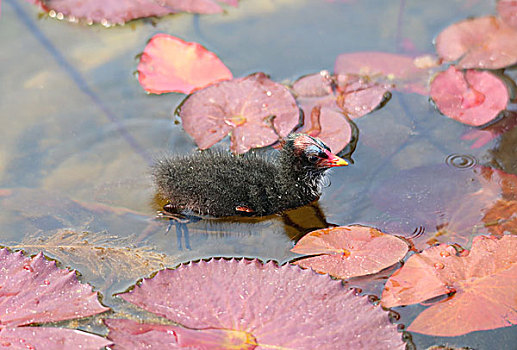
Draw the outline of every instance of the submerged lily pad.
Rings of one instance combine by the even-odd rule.
[[[426,249],[422,253],[411,256],[400,270],[396,271],[388,280],[382,296],[382,306],[389,307],[419,303],[443,295],[449,295],[448,299],[436,303],[425,310],[413,321],[408,330],[429,335],[446,336],[457,336],[471,332],[511,326],[517,324],[517,237],[508,235],[498,239],[483,236],[475,237],[470,252],[464,251],[459,255],[453,246],[443,244]]]
[[[263,73],[256,73],[244,78],[235,79],[218,83],[196,92],[189,96],[181,106],[179,112],[184,129],[194,140],[200,149],[207,149],[230,133],[231,139],[231,150],[236,153],[244,153],[252,148],[265,147],[288,135],[299,123],[300,113],[293,96],[286,87],[271,80]]]
[[[150,40],[142,53],[138,67],[138,79],[143,88],[148,92],[158,94],[169,92],[178,92],[187,94],[219,81],[232,79],[233,77],[230,71],[215,54],[207,50],[199,44],[194,42],[186,42],[176,37],[165,34],[156,34]]]
[[[318,256],[304,258],[294,263],[305,268],[310,268],[321,273],[327,273],[335,277],[344,279],[376,273],[383,269],[395,264],[405,256],[408,250],[408,245],[402,240],[394,236],[383,233],[373,228],[355,225],[316,230],[304,236],[291,251],[295,253]]]
[[[75,271],[57,268],[55,262],[45,259],[41,253],[32,258],[24,257],[21,252],[12,253],[5,249],[0,249],[0,291],[2,303],[0,305],[0,338],[3,346],[8,344],[14,348],[34,349],[38,348],[53,349],[70,349],[71,345],[85,349],[98,349],[111,343],[104,338],[86,333],[69,329],[39,327],[19,328],[23,326],[36,323],[54,322],[94,315],[109,310],[99,303],[98,296],[89,286],[78,282]]]
[[[386,232],[398,234],[410,238],[419,250],[438,243],[455,242],[467,248],[473,236],[484,234],[498,234],[509,231],[507,225],[512,222],[511,205],[504,209],[500,206],[517,200],[517,176],[486,167],[475,165],[476,160],[468,155],[453,155],[447,159],[449,165],[424,166],[399,172],[391,178],[385,179],[371,190],[372,201],[375,207],[390,218],[386,222],[374,221],[370,223]],[[493,217],[496,213],[505,214],[498,218]]]
[[[162,325],[136,325],[130,322],[108,320],[107,324],[115,336],[111,337],[117,345],[119,338],[125,344],[138,337],[144,343],[146,336],[134,331],[139,326],[142,330],[153,329],[149,334],[150,342],[156,343],[160,337],[163,345],[166,341],[179,343],[183,332],[187,333],[188,345],[197,349],[215,349],[228,348],[229,340],[234,348],[255,349],[287,348],[292,349],[338,348],[359,349],[375,348],[390,349],[404,349],[405,345],[395,326],[389,322],[384,311],[368,302],[367,297],[356,296],[351,290],[346,290],[340,282],[291,265],[278,266],[272,262],[264,264],[256,260],[235,260],[213,259],[182,265],[173,270],[160,271],[151,279],[146,279],[131,291],[120,295],[123,299],[156,314],[167,318],[188,328],[183,330],[179,327],[168,331],[154,330]],[[201,333],[199,337],[192,336],[193,331]],[[205,339],[217,339],[211,343]]]
[[[485,124],[497,117],[500,112],[506,108],[509,98],[509,94],[505,85],[499,78],[488,72],[484,71],[468,70],[464,73],[452,66],[444,72],[439,73],[434,79],[431,85],[431,96],[442,113],[451,118],[466,124],[476,126],[480,126]]]

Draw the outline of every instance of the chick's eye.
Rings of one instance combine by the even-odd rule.
[[[308,158],[309,162],[314,163],[316,163],[319,159],[320,158],[316,155],[309,155]]]

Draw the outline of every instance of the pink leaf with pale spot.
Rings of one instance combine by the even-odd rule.
[[[188,344],[194,348],[213,349],[229,348],[228,344],[232,344],[233,348],[252,349],[319,349],[330,348],[353,349],[405,349],[395,325],[390,324],[384,311],[368,302],[366,297],[358,297],[339,282],[289,264],[278,266],[272,262],[264,264],[256,260],[237,260],[213,259],[182,265],[173,270],[162,270],[151,279],[146,279],[131,291],[120,295],[123,299],[154,313],[187,327],[186,332],[215,332],[197,337],[187,334]],[[125,344],[137,335],[138,341],[146,342],[145,335],[138,331],[139,327],[143,330],[150,330],[153,344],[160,338],[179,341],[182,336],[180,327],[173,329],[160,325],[138,325],[129,321],[118,321],[108,320],[107,324]],[[217,339],[210,344],[200,339]]]
[[[436,50],[439,56],[446,61],[458,61],[456,66],[465,69],[471,68],[482,69],[497,69],[512,65],[517,62],[517,31],[497,17],[491,16],[482,17],[464,20],[456,23],[448,27],[440,33],[436,39]]]
[[[498,78],[492,74],[486,71],[467,70],[465,73],[452,66],[445,71],[438,74],[431,83],[431,97],[440,111],[448,117],[469,125],[478,126],[484,125],[497,117],[500,112],[506,108],[509,98],[509,93],[504,83]]]
[[[163,34],[156,34],[147,44],[141,56],[138,68],[138,79],[143,88],[148,92],[158,94],[169,92],[178,92],[188,94],[194,91],[223,80],[228,80],[233,78],[232,74],[216,55],[197,43],[184,41],[171,35]]]
[[[230,133],[232,151],[236,153],[244,153],[253,148],[264,147],[270,145],[289,134],[299,124],[300,112],[293,97],[287,88],[270,80],[264,73],[257,73],[246,77],[218,83],[198,91],[189,96],[181,106],[179,113],[184,129],[194,140],[200,149],[207,149]]]
[[[483,236],[474,237],[471,252],[463,251],[460,255],[453,246],[442,244],[426,249],[422,253],[411,256],[400,270],[396,271],[387,281],[381,302],[383,306],[388,307],[418,303],[440,296],[450,294],[448,299],[437,302],[422,312],[409,327],[409,331],[438,336],[457,336],[471,332],[511,326],[517,323],[517,237],[507,235],[499,239]]]
[[[394,236],[383,233],[373,228],[355,225],[316,230],[304,236],[291,251],[295,253],[318,256],[304,258],[294,263],[305,268],[310,268],[321,273],[327,273],[335,277],[344,279],[352,277],[361,276],[375,273],[395,264],[405,256],[408,250],[408,245],[402,240]]]
[[[104,338],[81,332],[68,329],[37,327],[23,328],[18,327],[35,323],[54,322],[93,315],[109,310],[99,303],[98,296],[89,286],[78,282],[75,271],[57,268],[55,262],[45,259],[41,253],[32,258],[24,257],[21,252],[12,253],[5,249],[0,249],[0,334],[3,344],[9,343],[12,349],[27,348],[69,349],[71,345],[80,346],[84,349],[98,349],[111,343]]]

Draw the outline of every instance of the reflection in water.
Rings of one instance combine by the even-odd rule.
[[[179,250],[183,250],[183,240],[186,249],[191,250],[190,239],[190,232],[189,227],[195,229],[197,233],[203,233],[213,235],[226,235],[238,232],[249,232],[250,235],[263,229],[271,226],[277,223],[281,223],[283,233],[291,240],[297,241],[307,233],[315,230],[332,226],[337,226],[327,222],[324,214],[317,201],[305,206],[283,212],[283,213],[261,217],[243,217],[203,218],[198,216],[178,214],[170,211],[167,204],[163,205],[164,199],[156,192],[152,204],[153,209],[161,208],[164,210],[158,210],[157,218],[170,221],[169,222],[165,232],[168,233],[174,225],[176,234],[177,246]]]

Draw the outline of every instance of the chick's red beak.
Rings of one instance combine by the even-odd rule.
[[[326,167],[332,167],[347,166],[348,162],[345,160],[329,152],[327,152],[327,154],[328,158],[323,160],[321,164]]]

